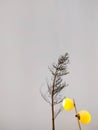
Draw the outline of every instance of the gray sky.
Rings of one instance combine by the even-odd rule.
[[[57,60],[58,56],[67,52],[69,53],[70,63],[68,69],[71,73],[66,77],[66,81],[69,85],[65,92],[65,96],[75,99],[77,106],[78,110],[86,109],[90,112],[92,116],[92,122],[88,125],[81,125],[84,130],[98,130],[98,112],[97,114],[98,106],[98,87],[97,89],[98,84],[97,80],[98,74],[98,35],[98,0],[19,0],[15,1],[11,0],[5,0],[0,2],[0,130],[46,130],[44,129],[51,130],[51,109],[49,105],[44,101],[40,95],[39,88],[45,81],[49,77],[48,66]],[[57,117],[56,122],[56,130],[62,130],[66,129],[70,130],[74,129],[78,130],[76,119],[74,117],[74,109],[70,112],[64,111]]]

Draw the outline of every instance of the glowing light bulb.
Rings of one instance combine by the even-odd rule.
[[[72,110],[74,107],[74,101],[73,100],[69,98],[66,98],[63,100],[63,104],[61,105],[63,105],[63,109],[66,110]]]
[[[89,112],[84,110],[83,110],[79,112],[78,112],[77,116],[80,122],[84,124],[88,124],[91,120],[91,116]]]

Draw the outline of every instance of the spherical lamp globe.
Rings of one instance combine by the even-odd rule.
[[[89,112],[85,110],[83,110],[77,113],[79,114],[77,114],[79,117],[79,121],[84,124],[88,124],[91,120],[91,116]]]
[[[64,98],[63,100],[63,104],[61,105],[63,105],[63,109],[66,110],[72,110],[74,107],[74,101],[72,99],[68,98]]]

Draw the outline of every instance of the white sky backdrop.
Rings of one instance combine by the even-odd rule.
[[[78,110],[86,109],[91,113],[92,117],[92,122],[88,125],[82,125],[83,130],[98,130],[98,65],[98,0],[8,0],[1,0],[0,3],[0,130],[51,130],[51,110],[49,105],[44,101],[40,95],[39,88],[45,81],[49,76],[48,67],[50,65],[57,60],[58,56],[67,52],[69,53],[70,63],[68,69],[71,73],[66,77],[66,81],[69,85],[64,94],[68,97],[75,98]],[[78,130],[76,119],[74,117],[74,111],[68,112],[64,111],[56,118],[56,130],[62,130],[66,129],[70,130],[74,129]]]

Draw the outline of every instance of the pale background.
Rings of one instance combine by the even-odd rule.
[[[98,0],[0,0],[0,130],[51,130],[51,110],[49,105],[44,101],[40,95],[39,89],[45,80],[49,76],[48,67],[50,65],[57,60],[58,56],[68,51],[70,58],[70,63],[68,69],[71,73],[66,77],[66,81],[69,85],[64,94],[68,97],[75,98],[78,110],[86,109],[90,112],[92,116],[92,122],[88,125],[82,125],[83,130],[98,130],[98,65]],[[56,122],[56,130],[78,130],[77,122],[74,116],[74,109],[70,112],[64,111],[57,117]]]

